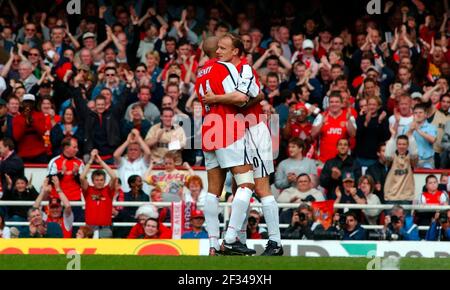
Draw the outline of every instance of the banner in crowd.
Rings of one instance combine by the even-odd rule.
[[[327,229],[331,226],[333,217],[334,209],[334,200],[327,200],[329,201],[313,202],[312,201],[313,213],[316,221],[321,223],[324,228]]]
[[[150,240],[138,239],[134,240],[130,239],[0,239],[0,254],[11,254],[20,255],[24,254],[55,255],[65,254],[100,255],[168,255],[172,256],[185,255],[199,255],[199,240]]]
[[[172,239],[181,239],[182,235],[186,232],[191,230],[190,220],[191,212],[196,209],[196,202],[187,202],[181,201],[179,202],[172,202],[171,209],[171,221],[172,235]]]
[[[194,240],[145,240],[115,239],[0,239],[0,255],[5,254],[26,255],[24,254],[45,255],[77,254],[86,255],[168,255],[172,256],[185,255],[209,255],[209,243],[208,239]],[[392,257],[403,257],[450,258],[450,242],[418,242],[362,241],[354,241],[350,242],[336,241],[283,240],[284,256],[329,257]],[[247,240],[248,247],[256,250],[258,256],[262,254],[268,240]]]

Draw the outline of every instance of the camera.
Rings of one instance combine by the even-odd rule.
[[[392,217],[391,215],[391,224],[395,224],[399,222],[400,220],[398,216],[393,215]]]
[[[444,224],[448,222],[447,211],[442,211],[439,213],[439,217],[438,221],[440,224]]]
[[[305,221],[306,219],[306,214],[301,212],[298,213],[299,217],[300,222],[301,221]]]

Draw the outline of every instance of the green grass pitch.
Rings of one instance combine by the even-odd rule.
[[[81,270],[352,270],[365,270],[371,259],[365,258],[321,258],[299,257],[243,257],[229,256],[225,257],[189,256],[109,256],[93,255],[91,256],[80,256],[80,262]],[[21,255],[0,255],[0,270],[65,270],[70,259],[63,255],[53,256]],[[423,269],[450,269],[450,259],[446,258],[424,259],[426,258],[404,258],[400,260],[400,269],[404,270]]]

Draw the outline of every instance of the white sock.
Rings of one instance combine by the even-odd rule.
[[[217,251],[220,249],[218,241],[220,233],[220,227],[218,215],[219,213],[219,198],[215,195],[211,193],[208,193],[205,199],[204,211],[206,226],[205,226],[208,233],[209,241],[210,243],[210,247],[214,247]]]
[[[246,213],[249,206],[250,201],[253,191],[246,187],[238,187],[234,198],[232,204],[232,210],[230,219],[227,231],[225,237],[225,241],[228,243],[234,243],[237,238],[237,232],[241,229],[243,224],[246,217]]]
[[[243,225],[242,225],[241,229],[238,233],[238,239],[239,239],[241,243],[245,244],[247,239],[247,231],[248,219],[250,211],[250,205],[247,210]]]
[[[278,205],[273,195],[272,195],[261,198],[262,206],[263,213],[267,227],[269,236],[269,240],[276,241],[279,247],[281,244],[281,240],[279,222],[279,214]]]

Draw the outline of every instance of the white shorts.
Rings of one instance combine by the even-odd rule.
[[[204,151],[205,161],[205,166],[207,170],[213,169],[219,167],[225,169],[244,165],[246,161],[247,152],[245,146],[245,138],[243,137],[232,144],[224,148],[219,149],[214,151]]]
[[[246,142],[246,161],[247,165],[249,163],[253,165],[254,174],[254,178],[260,178],[268,176],[274,172],[272,141],[271,135],[269,129],[265,123],[260,123],[254,126],[253,126],[246,130],[245,140]]]

